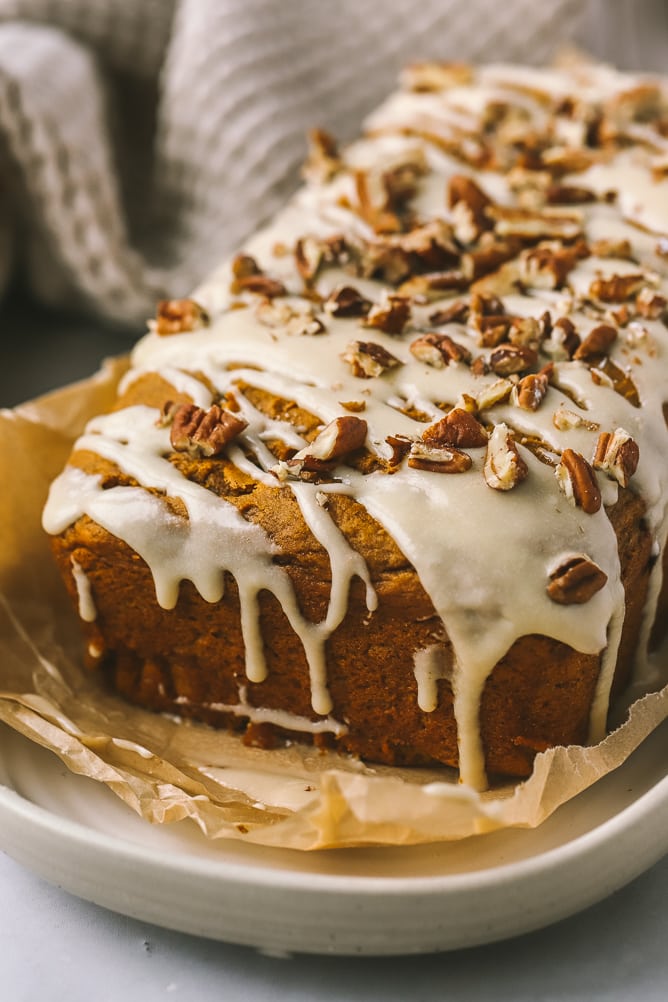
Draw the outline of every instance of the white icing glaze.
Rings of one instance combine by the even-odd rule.
[[[90,582],[85,572],[79,563],[72,556],[71,560],[72,574],[77,590],[79,615],[82,620],[86,622],[93,622],[97,617],[97,611],[93,597]]]
[[[265,532],[227,503],[187,480],[163,457],[169,450],[169,430],[156,427],[156,411],[134,406],[91,422],[78,446],[110,459],[141,486],[102,490],[99,481],[71,467],[54,483],[43,521],[48,532],[60,532],[84,512],[134,548],[151,568],[160,605],[174,607],[181,580],[190,579],[205,600],[216,603],[223,594],[223,571],[233,574],[239,590],[248,679],[259,683],[266,674],[257,614],[257,594],[265,587],[277,597],[302,644],[309,664],[313,710],[326,720],[308,724],[332,729],[324,643],[345,616],[350,581],[357,575],[365,583],[370,614],[377,602],[366,564],[337,528],[317,494],[344,493],[354,498],[387,530],[413,565],[453,644],[452,684],[463,782],[477,787],[484,783],[484,758],[478,718],[481,695],[492,668],[519,637],[534,633],[560,640],[587,654],[604,652],[590,723],[592,741],[603,734],[623,618],[624,600],[615,535],[605,510],[587,515],[557,490],[553,469],[519,446],[530,475],[508,495],[489,488],[482,475],[484,449],[469,449],[473,465],[465,475],[447,476],[402,466],[396,473],[363,474],[343,464],[334,471],[335,482],[317,486],[289,479],[281,486],[270,472],[275,460],[266,443],[278,439],[297,452],[306,442],[299,429],[259,413],[242,394],[236,394],[248,428],[226,450],[238,468],[269,488],[292,491],[310,531],[329,554],[332,584],[324,621],[311,624],[300,613],[288,575],[272,561],[277,550]],[[326,335],[290,336],[260,321],[253,296],[232,296],[229,265],[224,265],[192,295],[212,316],[212,326],[169,338],[150,333],[137,345],[125,387],[145,372],[155,372],[202,408],[211,404],[211,391],[191,373],[199,373],[223,396],[241,381],[294,401],[325,424],[346,412],[341,401],[363,401],[370,451],[388,458],[387,435],[419,435],[422,427],[398,408],[415,407],[435,420],[464,393],[476,396],[499,377],[475,375],[463,362],[436,369],[417,360],[408,349],[416,330],[429,329],[434,305],[414,304],[406,335],[398,337],[320,312]],[[551,106],[572,94],[597,105],[622,100],[624,93],[642,81],[599,66],[552,72],[497,66],[480,70],[472,86],[436,93],[400,93],[391,97],[368,121],[370,134],[346,151],[348,165],[380,170],[418,145],[431,169],[418,183],[413,207],[423,220],[449,218],[445,195],[448,178],[463,167],[435,141],[401,132],[422,130],[448,141],[481,134],[485,111],[492,103],[514,103],[531,127],[546,128]],[[561,405],[595,421],[602,431],[624,428],[640,446],[640,461],[633,485],[647,503],[647,522],[661,553],[667,536],[668,436],[663,418],[668,331],[660,320],[642,319],[646,336],[632,344],[633,326],[621,331],[609,357],[634,380],[641,407],[592,379],[588,364],[557,360],[546,401],[534,412],[508,402],[494,406],[491,417],[526,435],[540,438],[557,454],[569,447],[591,459],[598,437],[598,427],[555,428],[552,416]],[[588,256],[569,273],[567,287],[558,291],[530,289],[503,297],[507,312],[524,316],[567,313],[583,337],[601,321],[588,308],[589,289],[595,278],[638,273],[645,262],[662,267],[655,253],[656,235],[668,232],[668,181],[651,179],[651,151],[639,146],[602,157],[588,169],[564,180],[599,193],[616,192],[616,205],[600,201],[577,207],[588,240],[629,240],[636,261]],[[301,286],[292,254],[274,254],[278,242],[289,248],[302,235],[374,238],[373,230],[345,203],[355,199],[351,174],[344,171],[326,185],[308,184],[274,222],[250,240],[246,249],[272,277],[283,280],[297,305]],[[547,596],[546,579],[565,560],[583,553],[607,574],[607,584],[584,605],[558,605]],[[374,340],[403,363],[374,380],[359,380],[340,356],[353,339]],[[438,644],[416,653],[414,669],[420,709],[435,710],[439,678],[445,677]],[[316,283],[323,296],[339,284],[351,284],[377,303],[383,284],[328,266]],[[502,172],[478,171],[479,184],[504,205],[515,199]],[[471,326],[451,324],[445,330],[472,353],[485,355]],[[148,487],[183,501],[188,521],[176,516]],[[597,477],[607,506],[617,500],[618,485],[599,473]],[[660,584],[660,560],[651,582],[645,640]],[[576,119],[564,122],[559,137],[579,135]],[[647,278],[668,297],[668,283],[660,276]],[[243,699],[227,712],[251,714]]]

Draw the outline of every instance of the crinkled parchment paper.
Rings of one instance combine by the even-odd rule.
[[[111,406],[125,361],[109,361],[98,376],[0,415],[0,719],[39,744],[54,751],[71,770],[104,783],[147,821],[158,823],[190,818],[211,838],[239,838],[259,844],[302,849],[369,844],[407,844],[460,838],[506,826],[536,826],[560,805],[618,766],[668,714],[668,686],[635,702],[625,723],[598,746],[559,748],[539,755],[529,781],[480,794],[460,785],[451,770],[406,770],[367,767],[349,758],[296,746],[270,751],[244,747],[238,737],[134,708],[109,695],[81,666],[78,624],[61,585],[39,519],[50,481],[64,466],[73,440],[88,418]]]

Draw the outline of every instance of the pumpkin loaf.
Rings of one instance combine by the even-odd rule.
[[[399,91],[369,118],[363,138],[342,151],[325,132],[313,132],[303,187],[282,213],[187,299],[162,302],[146,337],[137,344],[113,411],[90,421],[50,494],[43,521],[82,623],[87,663],[134,704],[236,730],[251,744],[314,741],[378,764],[457,767],[462,781],[480,789],[494,776],[526,777],[537,753],[551,746],[601,740],[615,699],[647,675],[647,654],[668,619],[668,588],[663,586],[668,488],[666,265],[668,258],[668,89],[662,80],[624,75],[598,65],[543,71],[504,66],[470,67],[431,63],[408,68]]]

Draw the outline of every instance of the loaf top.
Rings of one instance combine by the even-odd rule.
[[[331,713],[323,645],[345,614],[350,579],[364,579],[370,613],[377,602],[366,565],[326,513],[329,493],[350,494],[388,531],[413,566],[445,626],[456,656],[452,678],[463,781],[479,786],[485,769],[476,720],[482,688],[494,665],[519,636],[535,633],[558,639],[585,653],[605,652],[592,716],[591,739],[603,736],[624,608],[617,543],[606,509],[628,488],[642,496],[657,555],[665,546],[668,442],[663,410],[667,372],[666,275],[668,249],[668,89],[663,81],[620,74],[607,67],[580,65],[558,71],[423,64],[406,69],[400,90],[369,118],[363,138],[342,152],[324,132],[313,133],[304,186],[280,215],[187,299],[162,303],[148,335],[136,346],[117,411],[93,420],[77,445],[117,464],[137,486],[102,489],[99,479],[72,466],[54,483],[43,521],[48,532],[60,532],[84,513],[131,545],[150,566],[161,606],[175,605],[180,581],[189,578],[208,602],[220,599],[225,569],[239,584],[249,679],[261,681],[264,669],[256,610],[257,594],[266,587],[278,597],[307,654],[315,713]],[[181,475],[168,457],[175,451],[224,458],[272,489],[292,491],[312,532],[329,552],[333,578],[329,612],[321,624],[304,619],[270,536],[227,503]],[[320,426],[308,434],[286,407],[268,416],[240,388],[252,386],[317,417]],[[167,387],[161,409],[141,402],[142,379],[157,372]],[[419,698],[432,709],[429,657],[416,660]],[[647,631],[660,584],[660,560],[650,586]],[[177,514],[164,498],[180,499],[188,517]]]

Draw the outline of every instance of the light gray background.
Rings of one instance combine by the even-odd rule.
[[[550,928],[505,943],[428,957],[368,959],[297,956],[285,959],[265,956],[250,948],[230,946],[172,932],[114,914],[53,887],[0,853],[0,1002],[205,1002],[223,1000],[262,1002],[273,1000],[408,1002],[489,1000],[495,1002],[599,1002],[665,1002],[668,998],[668,857],[610,899]],[[0,312],[0,406],[9,406],[94,371],[102,356],[127,350],[132,341],[87,322],[52,318],[16,300]]]

